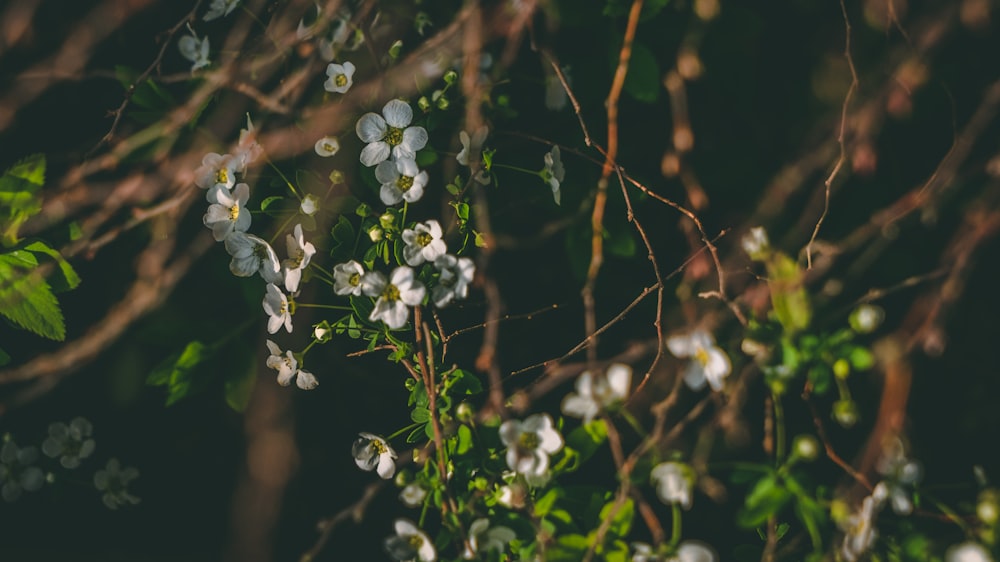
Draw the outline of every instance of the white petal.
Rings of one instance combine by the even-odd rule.
[[[692,356],[696,350],[692,337],[686,334],[667,337],[666,344],[668,349],[675,357],[682,358],[686,358]]]
[[[402,191],[397,188],[392,184],[384,183],[380,189],[380,200],[387,206],[395,205],[404,199],[405,195]]]
[[[707,381],[704,370],[697,361],[691,361],[687,366],[683,375],[685,383],[688,385],[691,390],[698,391],[704,388]]]
[[[356,133],[363,142],[368,143],[372,143],[382,140],[387,132],[386,121],[379,114],[369,112],[362,116],[356,124]]]
[[[298,375],[296,379],[296,383],[298,387],[304,390],[310,390],[316,388],[318,385],[318,381],[312,373],[304,370],[299,370]]]
[[[632,369],[629,365],[615,363],[609,366],[606,372],[606,377],[615,397],[619,399],[623,399],[627,396],[629,392],[632,373]]]
[[[422,127],[408,127],[403,132],[403,137],[400,146],[404,146],[409,150],[413,152],[419,151],[425,147],[428,141],[428,132]]]
[[[375,177],[381,184],[394,183],[401,176],[397,170],[398,163],[396,162],[387,160],[379,163],[376,167],[375,172]]]
[[[383,114],[385,117],[385,122],[390,126],[401,129],[407,127],[412,120],[413,115],[412,110],[408,103],[401,101],[403,100],[394,99],[387,102],[383,109]]]
[[[599,410],[598,404],[594,400],[590,398],[571,393],[564,398],[561,407],[563,414],[574,417],[583,418],[585,423],[589,423],[597,414]]]
[[[389,145],[385,142],[379,141],[367,145],[363,148],[360,157],[360,162],[366,166],[373,166],[388,159],[391,152]]]
[[[539,448],[550,454],[559,451],[563,445],[563,440],[561,435],[555,429],[550,427],[545,431],[540,431],[538,434],[540,441]]]
[[[391,456],[387,454],[380,454],[378,465],[376,470],[380,477],[384,479],[389,479],[393,477],[396,468],[393,460]]]

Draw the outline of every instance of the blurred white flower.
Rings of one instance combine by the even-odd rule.
[[[236,165],[235,170],[240,173],[245,173],[250,165],[254,163],[262,153],[263,149],[257,141],[257,134],[249,114],[247,114],[247,127],[241,130],[237,147],[233,155]]]
[[[401,561],[409,561],[432,562],[436,560],[436,551],[430,538],[410,521],[403,519],[398,519],[394,525],[396,535],[385,539],[385,549],[394,560]]]
[[[921,464],[906,457],[903,441],[896,436],[888,440],[876,465],[876,470],[886,478],[885,483],[888,495],[893,511],[900,515],[909,515],[913,509],[911,493],[906,489],[918,483],[922,476],[922,469]]]
[[[81,417],[76,417],[68,424],[58,422],[51,424],[48,429],[49,435],[42,444],[42,452],[52,458],[59,457],[60,463],[64,468],[71,469],[77,468],[83,459],[91,455],[95,448],[95,442],[91,437],[93,429],[89,421]]]
[[[576,392],[567,394],[562,403],[562,410],[565,415],[583,418],[584,423],[589,423],[601,411],[625,399],[628,395],[632,373],[631,367],[624,364],[617,363],[609,366],[605,373],[594,375],[589,371],[585,371],[576,379]]]
[[[452,300],[466,298],[469,286],[474,278],[475,266],[471,258],[463,257],[458,258],[449,254],[444,254],[435,259],[434,265],[441,273],[437,284],[431,289],[431,297],[435,305],[439,308],[447,306]]]
[[[277,255],[273,249],[265,240],[247,233],[236,231],[226,236],[224,243],[227,251],[232,257],[230,264],[230,269],[233,274],[240,277],[248,277],[259,272],[260,276],[268,283],[277,283],[282,279],[281,268]]]
[[[39,456],[37,448],[32,446],[19,448],[13,440],[7,439],[0,448],[0,495],[8,503],[16,501],[25,491],[31,492],[40,489],[44,483],[45,478],[40,468],[34,465]]]
[[[875,526],[875,519],[888,493],[884,484],[880,483],[874,489],[872,495],[865,497],[857,512],[849,516],[843,524],[845,534],[840,551],[841,557],[847,562],[856,562],[871,547],[877,536],[877,530]]]
[[[216,241],[223,241],[231,232],[246,232],[251,225],[251,214],[245,207],[249,197],[249,186],[244,183],[240,183],[230,192],[222,186],[217,185],[210,190],[214,193],[215,203],[211,204],[202,219],[206,227],[210,228]]]
[[[968,541],[960,544],[951,546],[945,553],[945,562],[993,562],[993,558],[984,546],[975,542]]]
[[[366,471],[375,470],[382,479],[390,479],[395,473],[395,465],[396,453],[384,439],[371,433],[361,432],[359,438],[353,443],[352,454],[358,467]]]
[[[469,526],[468,535],[468,546],[462,556],[466,559],[475,559],[477,554],[495,550],[504,553],[507,549],[507,545],[517,537],[516,533],[510,528],[503,526],[491,526],[488,518],[478,518]]]
[[[184,36],[179,39],[178,47],[182,56],[192,62],[192,73],[210,64],[209,55],[209,41],[208,37],[201,39],[198,38],[190,24],[188,24],[189,35]]]
[[[366,273],[363,266],[356,261],[352,260],[348,262],[335,265],[333,269],[334,285],[334,292],[338,295],[348,295],[361,296],[363,288],[363,279]]]
[[[390,155],[394,158],[415,158],[416,151],[424,148],[428,139],[427,131],[422,127],[410,126],[413,115],[410,105],[402,100],[392,99],[383,107],[383,115],[370,112],[362,116],[356,124],[356,133],[363,142],[367,143],[360,156],[361,163],[366,166],[374,166],[388,159]]]
[[[651,470],[650,477],[655,484],[658,497],[665,503],[669,504],[678,503],[687,510],[692,506],[693,493],[694,473],[690,466],[677,462],[665,462],[656,466]]]
[[[328,91],[335,93],[345,93],[349,90],[353,83],[353,77],[355,70],[355,66],[350,61],[346,61],[342,64],[329,64],[326,71],[328,78],[324,84],[324,88]]]
[[[126,505],[137,505],[141,500],[127,491],[130,482],[139,476],[139,471],[132,467],[122,468],[117,458],[111,458],[105,468],[97,471],[94,476],[93,481],[97,490],[103,492],[102,500],[106,507],[113,510]]]
[[[741,246],[751,259],[756,260],[762,260],[766,258],[770,251],[769,240],[766,232],[763,227],[758,226],[750,229],[741,239]]]
[[[209,21],[229,15],[239,4],[241,0],[212,0],[207,13],[203,17],[203,21]]]
[[[729,358],[721,349],[717,347],[711,335],[702,330],[696,330],[688,334],[677,335],[667,338],[666,344],[671,353],[678,358],[687,358],[691,359],[684,373],[684,380],[691,389],[697,391],[704,387],[707,382],[714,391],[721,391],[723,387],[723,380],[731,371],[731,364]]]
[[[427,495],[427,490],[415,482],[411,482],[404,487],[399,496],[402,503],[408,507],[419,507],[423,502]]]
[[[403,251],[404,258],[409,266],[418,266],[425,262],[433,262],[448,251],[442,238],[443,233],[438,221],[432,219],[422,223],[417,223],[413,229],[405,229],[402,233],[402,239],[405,244]]]
[[[298,286],[301,280],[303,270],[308,266],[316,250],[313,244],[305,241],[301,224],[296,224],[292,234],[286,235],[286,249],[289,257],[283,262],[285,269],[285,289],[291,293],[298,291]]]
[[[292,322],[289,304],[285,295],[275,284],[269,283],[266,289],[266,293],[263,302],[263,308],[269,317],[267,327],[267,332],[274,335],[283,325],[288,333],[292,333]]]
[[[560,155],[560,150],[558,146],[554,146],[550,152],[545,154],[544,159],[545,166],[540,174],[543,180],[550,186],[555,203],[559,205],[561,201],[560,185],[564,178],[565,172]]]
[[[534,414],[522,421],[512,419],[504,422],[499,428],[499,435],[502,441],[508,448],[506,459],[508,466],[516,472],[530,478],[546,477],[549,466],[549,456],[561,450],[564,443],[562,437],[554,427],[552,419],[548,414]]]

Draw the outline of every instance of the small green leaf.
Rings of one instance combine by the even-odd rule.
[[[0,350],[0,367],[9,363],[11,358],[1,347]]]
[[[192,374],[195,369],[214,354],[215,349],[198,341],[193,341],[188,343],[182,351],[172,355],[155,367],[146,380],[147,384],[153,386],[167,386],[168,390],[166,405],[171,405],[186,396],[192,389],[193,378]]]
[[[630,531],[634,515],[634,501],[629,497],[622,506],[615,512],[613,516],[611,514],[616,502],[614,500],[604,505],[600,512],[599,518],[602,522],[611,516],[611,523],[608,529],[613,536],[622,537],[626,537]]]
[[[537,518],[545,517],[553,507],[556,501],[561,495],[562,491],[558,488],[552,488],[545,493],[542,497],[535,502],[534,507],[534,513]]]
[[[624,90],[637,100],[642,102],[653,103],[658,100],[661,87],[660,80],[661,73],[656,58],[650,50],[641,44],[633,43],[632,50],[624,85]],[[612,60],[617,64],[618,60],[617,49]]]
[[[760,479],[746,498],[744,507],[738,515],[737,520],[738,524],[747,528],[752,528],[760,526],[771,516],[777,514],[792,497],[791,492],[779,482],[778,477],[773,474]]]
[[[284,197],[280,196],[270,196],[261,201],[260,206],[260,211],[265,211],[275,203],[284,199]]]
[[[417,152],[415,158],[417,165],[421,168],[425,168],[435,163],[438,159],[438,155],[436,151],[430,148],[426,148]]]
[[[257,376],[256,363],[248,358],[254,357],[249,351],[241,355],[247,359],[242,369],[234,369],[230,375],[226,378],[224,385],[224,394],[227,405],[236,412],[244,412],[249,403],[251,396],[256,384]]]
[[[579,461],[582,462],[590,458],[607,439],[607,428],[603,419],[598,419],[592,421],[577,428],[570,432],[566,439],[566,446],[578,452],[580,457]]]
[[[463,455],[469,451],[474,449],[474,441],[472,433],[468,426],[464,425],[460,425],[457,432],[457,436],[456,453],[459,455]]]
[[[62,256],[59,252],[52,248],[42,241],[35,241],[23,248],[32,253],[45,255],[53,259],[57,264],[62,276],[58,285],[53,287],[57,290],[70,290],[76,288],[79,284],[81,280],[73,268]]]
[[[0,313],[22,328],[43,337],[58,341],[65,340],[65,323],[59,304],[49,285],[36,271],[38,261],[31,253],[23,251],[15,251],[0,255]]]

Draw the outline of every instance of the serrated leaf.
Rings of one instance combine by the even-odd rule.
[[[76,288],[79,284],[81,280],[73,268],[58,251],[48,246],[45,242],[40,241],[36,241],[24,247],[26,251],[47,256],[51,258],[57,263],[59,270],[62,275],[60,282],[65,287],[53,287],[57,290],[70,290]]]
[[[147,384],[153,386],[168,386],[166,405],[171,405],[186,396],[192,390],[192,374],[195,369],[214,354],[215,349],[198,341],[193,341],[188,343],[182,351],[172,355],[155,367],[146,380]]]
[[[65,323],[59,304],[49,285],[35,270],[37,262],[33,255],[27,252],[20,251],[0,254],[0,313],[20,327],[43,337],[58,341],[65,340]]]
[[[26,157],[14,164],[5,171],[4,175],[21,179],[37,187],[41,187],[45,183],[46,160],[44,154],[38,153]]]

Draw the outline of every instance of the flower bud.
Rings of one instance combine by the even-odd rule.
[[[307,194],[302,200],[300,204],[300,211],[307,216],[311,216],[315,214],[318,209],[319,199],[311,194]]]
[[[392,213],[387,212],[382,214],[379,218],[379,224],[383,229],[388,230],[392,228],[395,222],[396,218]]]
[[[451,85],[458,79],[458,75],[453,69],[444,74],[443,78],[446,84]]]
[[[397,59],[400,53],[404,43],[400,40],[396,40],[390,47],[388,51],[389,56],[393,59]]]
[[[375,226],[368,230],[368,235],[371,241],[374,243],[381,241],[384,235],[384,231],[377,226]]]
[[[880,307],[869,304],[862,304],[855,309],[851,314],[849,318],[849,323],[854,330],[859,333],[865,334],[873,332],[881,323],[884,318],[884,312]]]
[[[458,420],[464,423],[471,422],[475,414],[474,409],[466,402],[461,402],[456,409],[456,415]]]
[[[329,175],[329,179],[332,184],[337,185],[344,183],[344,177],[343,173],[339,170],[333,170]]]
[[[330,341],[332,338],[333,333],[328,322],[324,320],[320,323],[314,326],[313,337],[319,342],[324,343]]]
[[[741,246],[751,259],[758,261],[762,261],[766,259],[770,251],[769,241],[766,232],[763,227],[758,226],[751,229],[741,240]]]
[[[1000,518],[1000,508],[997,490],[993,489],[987,489],[980,493],[976,508],[977,515],[981,522],[987,525],[992,526],[996,524]]]
[[[820,447],[818,441],[814,436],[807,434],[797,435],[793,443],[793,450],[795,455],[802,460],[810,461],[814,460],[818,457]]]
[[[364,218],[370,216],[372,213],[372,209],[369,205],[365,203],[361,203],[355,210],[355,214],[360,217]]]
[[[450,105],[450,103],[447,97],[442,95],[436,100],[436,104],[439,110],[447,110]]]
[[[842,358],[836,361],[833,366],[833,371],[836,377],[840,380],[846,380],[850,374],[850,365],[848,361]]]
[[[418,108],[425,113],[429,112],[431,109],[431,103],[426,96],[421,96],[417,102]]]
[[[833,417],[843,428],[852,428],[858,421],[858,409],[856,403],[849,399],[847,400],[839,400],[834,403],[833,408]]]

